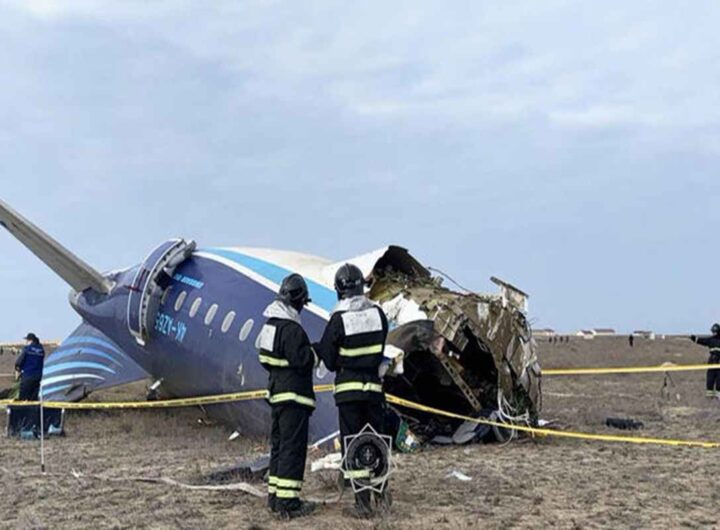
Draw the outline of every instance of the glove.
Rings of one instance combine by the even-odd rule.
[[[378,374],[381,380],[382,379],[383,379],[390,369],[392,364],[392,361],[388,359],[384,359],[381,363],[378,369]]]
[[[695,335],[691,335],[690,338],[691,341],[693,342],[697,342],[697,336]]]
[[[15,370],[14,375],[14,377],[15,381],[19,381],[21,377],[21,372],[19,370]]]

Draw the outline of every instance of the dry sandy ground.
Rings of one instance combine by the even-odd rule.
[[[263,451],[263,440],[227,440],[229,432],[223,427],[198,424],[199,411],[186,411],[72,412],[67,421],[68,437],[47,443],[48,476],[39,475],[38,443],[0,438],[0,527],[7,528],[349,528],[679,528],[705,528],[719,526],[715,509],[720,499],[716,477],[720,459],[720,449],[672,448],[578,441],[550,438],[520,441],[505,447],[486,445],[440,448],[398,458],[399,469],[392,482],[395,504],[391,516],[366,523],[345,518],[341,510],[352,503],[349,496],[337,504],[323,507],[311,518],[287,523],[274,520],[264,509],[264,501],[241,493],[188,491],[165,485],[73,478],[71,470],[107,477],[162,476],[190,482],[218,467]],[[628,416],[645,422],[641,435],[674,438],[719,440],[720,402],[704,399],[704,372],[673,374],[681,400],[661,398],[662,374],[621,376],[545,378],[544,416],[574,430],[621,433],[603,426],[606,416]],[[540,344],[544,367],[658,364],[662,362],[701,363],[707,358],[703,350],[679,339],[641,343],[631,351],[622,340],[606,339],[587,342],[576,339],[565,345]],[[309,475],[306,494],[331,498],[335,492],[323,477]],[[143,398],[142,388],[138,386],[108,393],[103,398]],[[456,469],[473,478],[468,483],[446,475]],[[0,373],[7,371],[8,356],[0,359]]]

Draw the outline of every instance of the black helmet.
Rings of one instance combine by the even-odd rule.
[[[720,335],[720,324],[718,323],[714,323],[711,329],[712,334],[715,335]]]
[[[303,277],[299,274],[293,273],[286,277],[282,282],[277,298],[281,301],[293,307],[299,311],[310,302],[308,287]]]
[[[346,263],[339,268],[335,276],[335,290],[337,291],[339,299],[347,298],[363,294],[363,290],[365,282],[362,272],[358,267],[352,264]]]

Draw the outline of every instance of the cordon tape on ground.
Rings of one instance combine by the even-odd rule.
[[[710,369],[720,369],[720,365],[716,364],[684,365],[676,365],[672,363],[664,363],[666,364],[655,366],[625,367],[606,367],[584,368],[552,369],[541,369],[542,376],[558,376],[581,375],[628,374],[655,373],[670,372],[693,371],[704,371]]]
[[[598,367],[572,368],[542,369],[541,374],[545,376],[595,375],[626,374],[654,373],[690,371],[703,371],[711,369],[720,369],[720,365],[716,364],[682,365],[676,365],[672,363],[666,363],[662,365],[652,366],[626,367]],[[13,377],[15,374],[7,373],[0,373],[0,377]]]
[[[669,446],[677,447],[720,448],[720,442],[685,440],[586,433],[542,428],[503,423],[482,418],[475,418],[427,406],[386,393],[387,402],[400,406],[442,416],[515,431],[523,432],[540,437],[548,436],[583,440]],[[264,390],[252,391],[219,395],[143,402],[107,402],[103,403],[43,402],[44,408],[90,410],[127,409],[157,409],[219,404],[249,400],[264,399],[268,393]],[[12,405],[17,406],[38,406],[41,402],[23,402],[8,400],[0,400],[0,406]],[[319,385],[314,388],[316,393],[331,392],[334,385]]]

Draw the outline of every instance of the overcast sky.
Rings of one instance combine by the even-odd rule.
[[[393,243],[407,247],[424,263],[444,270],[472,290],[494,290],[487,277],[497,275],[529,291],[535,326],[571,330],[584,327],[648,328],[667,332],[704,331],[720,317],[717,231],[720,226],[720,2],[625,1],[367,2],[0,1],[0,196],[100,270],[135,264],[160,241],[177,236],[196,239],[200,245],[237,245],[285,248],[341,259]],[[79,320],[67,303],[68,287],[4,231],[0,235],[0,340],[13,340],[30,330],[48,338],[63,338]]]

